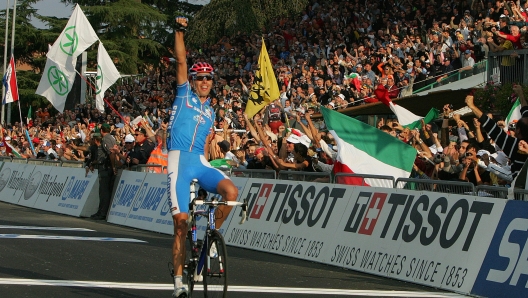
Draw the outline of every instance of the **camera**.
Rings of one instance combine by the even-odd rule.
[[[516,129],[516,123],[510,123],[508,126],[508,130],[513,131]]]
[[[444,154],[442,153],[436,153],[433,157],[433,162],[434,160],[435,164],[439,164],[444,161]]]

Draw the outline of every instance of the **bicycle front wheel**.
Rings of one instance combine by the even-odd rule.
[[[205,267],[203,271],[204,295],[206,298],[227,297],[227,251],[223,236],[217,231],[212,231],[208,241],[206,260]]]

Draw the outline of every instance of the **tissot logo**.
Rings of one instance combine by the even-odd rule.
[[[362,223],[358,233],[362,234],[371,235],[373,231],[379,217],[387,196],[387,194],[383,193],[374,193],[368,209],[365,215]]]
[[[322,187],[311,185],[307,186],[302,184],[293,185],[285,184],[270,184],[252,183],[246,198],[249,202],[249,209],[250,219],[280,222],[287,224],[291,222],[297,226],[305,224],[309,227],[318,226],[325,228],[330,218],[336,204],[337,200],[344,197],[346,189],[337,187],[331,188],[327,186]]]
[[[417,198],[413,195],[392,193],[387,200],[387,193],[360,192],[348,218],[344,231],[367,235],[375,235],[381,238],[389,237],[393,240],[401,239],[406,242],[418,241],[422,245],[427,246],[436,241],[444,248],[448,248],[454,245],[460,239],[463,243],[462,251],[468,251],[480,221],[483,216],[491,214],[494,203],[462,199],[454,201],[449,201],[444,197],[435,198],[424,195]],[[385,210],[383,218],[379,215]],[[378,222],[381,217],[384,221]]]

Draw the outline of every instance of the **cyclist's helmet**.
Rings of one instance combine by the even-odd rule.
[[[210,75],[214,75],[214,69],[209,63],[203,62],[196,62],[189,70],[189,74],[193,79],[197,74],[198,73],[209,73]]]

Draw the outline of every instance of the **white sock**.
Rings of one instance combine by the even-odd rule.
[[[180,275],[176,276],[175,277],[175,284],[176,288],[179,288],[183,287],[183,283],[182,276]]]

